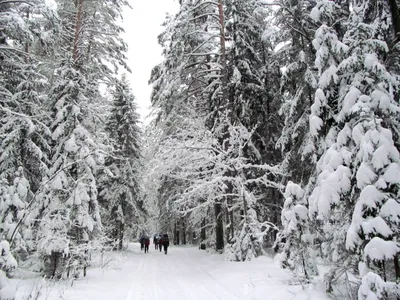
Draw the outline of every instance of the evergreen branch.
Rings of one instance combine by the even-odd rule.
[[[23,3],[28,5],[33,6],[33,4],[27,1],[21,0],[6,0],[8,1],[4,1],[0,2],[0,5],[3,5],[13,3]]]
[[[67,169],[76,164],[84,161],[87,157],[91,156],[94,152],[91,152],[87,154],[87,155],[80,159],[70,163],[66,165],[54,174],[46,181],[41,184],[38,188],[38,189],[33,196],[32,200],[30,201],[26,207],[23,215],[19,221],[17,223],[10,238],[10,244],[12,245],[14,241],[14,239],[21,225],[26,219],[29,215],[28,209],[34,204],[37,199],[37,197],[40,193],[43,188],[50,182],[60,173]]]
[[[212,1],[204,1],[199,4],[195,5],[195,7],[189,10],[188,13],[190,13],[196,10],[201,7],[201,6],[206,5],[206,7],[210,5],[213,5],[218,6],[218,2]]]

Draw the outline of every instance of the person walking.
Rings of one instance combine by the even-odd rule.
[[[155,250],[158,250],[159,239],[158,235],[154,235],[153,239],[153,243],[155,246]]]
[[[160,235],[158,242],[159,247],[159,251],[161,252],[163,247],[163,237]]]
[[[150,238],[147,236],[145,236],[144,239],[144,245],[145,253],[148,253],[149,252]]]
[[[139,241],[141,246],[141,252],[143,250],[144,246],[144,237],[143,233],[140,237]]]
[[[169,244],[169,239],[168,234],[164,234],[163,239],[164,252],[166,255],[168,250]]]

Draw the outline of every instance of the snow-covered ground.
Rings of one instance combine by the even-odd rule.
[[[150,253],[146,254],[140,251],[138,244],[132,244],[127,252],[107,254],[102,260],[103,268],[90,268],[87,277],[73,282],[65,282],[53,284],[43,282],[32,279],[13,280],[18,287],[18,300],[27,300],[33,285],[42,284],[42,294],[39,299],[44,300],[108,300],[112,299],[129,300],[173,300],[212,300],[216,299],[231,300],[239,299],[244,300],[327,300],[328,298],[319,288],[314,286],[304,287],[294,284],[289,273],[281,269],[272,258],[261,257],[251,262],[239,263],[224,261],[224,255],[212,255],[192,247],[170,247],[168,255],[155,250],[150,246]]]

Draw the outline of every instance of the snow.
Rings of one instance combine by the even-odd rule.
[[[374,237],[365,247],[364,257],[365,261],[368,258],[372,260],[382,261],[385,260],[391,260],[400,250],[400,245],[393,241],[386,241],[378,237]]]
[[[0,299],[5,300],[13,300],[15,296],[16,292],[16,287],[12,286],[14,285],[9,284],[9,280],[6,276],[4,272],[0,270]]]
[[[297,198],[302,198],[304,194],[304,192],[300,186],[290,181],[289,181],[287,185],[286,186],[285,192],[284,194],[285,198],[288,198],[293,195],[294,196]]]
[[[344,98],[342,105],[342,108],[338,116],[338,121],[344,121],[344,120],[349,113],[352,107],[356,104],[357,100],[360,96],[361,95],[361,91],[355,87],[353,86],[352,86],[349,91]]]
[[[58,299],[71,300],[91,300],[114,299],[124,300],[157,299],[212,300],[216,299],[233,300],[237,299],[246,300],[279,300],[283,299],[302,300],[326,300],[330,299],[322,291],[324,287],[316,283],[311,285],[302,285],[294,283],[289,271],[281,269],[279,263],[268,257],[260,257],[250,262],[229,262],[225,260],[223,255],[211,254],[193,247],[170,247],[167,255],[154,250],[151,244],[149,254],[141,253],[139,244],[131,244],[128,251],[122,252],[106,253],[101,262],[100,257],[96,266],[89,270],[86,278],[76,280],[72,282],[61,282],[57,283],[41,282],[42,290],[42,295],[38,300],[54,300]],[[24,280],[22,285],[20,279],[12,279],[13,283],[20,286],[17,293],[17,300],[31,293],[33,286],[38,286],[37,280],[32,278]]]
[[[392,222],[395,223],[400,223],[400,205],[397,201],[393,199],[390,199],[385,202],[385,203],[381,208],[381,209],[380,213],[381,217],[386,218]]]
[[[0,242],[0,254],[1,252],[0,259],[0,264],[2,267],[2,269],[11,270],[17,267],[17,262],[16,260],[11,253],[10,249],[10,245],[8,241],[3,240],[3,241]]]
[[[375,186],[371,185],[367,185],[362,191],[360,195],[360,203],[365,206],[369,208],[376,208],[376,204],[381,202],[383,200],[384,196],[382,192],[378,190]]]
[[[367,221],[363,222],[362,227],[364,234],[368,235],[371,234],[379,234],[382,236],[387,237],[392,236],[393,232],[382,218],[378,216],[378,217],[367,219]]]
[[[74,134],[71,134],[70,138],[65,142],[65,149],[66,151],[71,153],[75,153],[79,150],[79,146],[76,143],[76,139]]]
[[[364,162],[362,162],[358,170],[357,171],[356,177],[357,181],[357,187],[361,189],[368,185],[369,185],[374,182],[377,176],[368,164]]]
[[[400,164],[398,163],[391,163],[385,172],[383,176],[384,180],[388,183],[395,184],[400,184]]]
[[[319,165],[321,172],[318,177],[317,185],[312,192],[310,199],[310,209],[311,215],[318,212],[318,216],[322,218],[328,217],[331,210],[332,205],[339,203],[343,194],[347,193],[351,187],[351,171],[348,167],[343,165],[344,161],[343,156],[347,156],[347,152],[337,152],[335,144],[328,149],[326,153],[321,159]]]
[[[372,102],[374,105],[374,106],[379,108],[384,111],[386,111],[392,108],[391,105],[391,100],[389,96],[385,93],[379,90],[374,90],[371,94]]]
[[[375,169],[379,170],[380,169],[384,168],[384,166],[388,165],[390,161],[389,160],[390,151],[391,149],[387,145],[383,145],[379,147],[378,147],[373,154],[371,161]]]
[[[358,295],[358,299],[361,300],[374,300],[383,299],[386,290],[385,287],[385,283],[380,276],[370,271],[367,275],[362,278],[362,283],[359,290]]]
[[[51,184],[52,188],[55,189],[59,190],[63,189],[63,184],[67,182],[65,173],[62,171],[55,176],[55,177]]]
[[[315,7],[311,10],[310,17],[316,22],[318,22],[320,19],[321,13],[317,7]]]
[[[367,69],[373,69],[378,65],[380,65],[379,61],[377,57],[376,53],[366,53],[364,57],[364,67]]]

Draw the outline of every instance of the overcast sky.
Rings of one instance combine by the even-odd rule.
[[[157,37],[162,31],[161,25],[165,18],[167,12],[172,13],[176,12],[178,8],[178,4],[177,0],[129,0],[132,9],[127,9],[124,14],[124,27],[126,32],[125,37],[129,47],[128,55],[129,63],[132,73],[129,77],[132,84],[132,89],[136,99],[142,119],[149,113],[151,87],[147,85],[152,68],[161,61],[161,48],[157,42]]]

